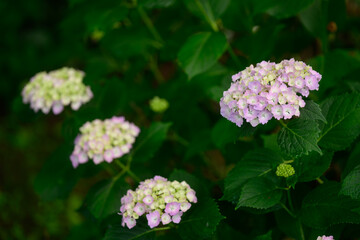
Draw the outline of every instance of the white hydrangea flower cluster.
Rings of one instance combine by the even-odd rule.
[[[223,96],[220,101],[221,115],[240,127],[243,123],[244,119],[254,127],[260,124],[266,124],[271,118],[280,119],[289,119],[300,114],[299,108],[305,107],[305,102],[302,97],[307,97],[310,90],[318,90],[321,75],[303,62],[292,59],[284,60],[276,65],[276,63],[263,61],[255,66],[251,65],[244,70],[232,76],[233,81],[229,89],[223,93]]]
[[[89,101],[93,96],[91,89],[83,84],[84,72],[66,67],[47,73],[43,72],[36,74],[24,88],[22,92],[23,102],[26,103],[30,103],[30,107],[36,112],[41,109],[43,113],[48,114],[52,108],[53,114],[57,114],[61,113],[66,105],[71,105],[72,110],[78,110],[81,105]]]
[[[184,181],[180,182],[176,181],[168,181],[167,179],[160,176],[156,176],[152,179],[148,179],[140,183],[139,187],[134,191],[128,190],[126,195],[121,198],[120,216],[122,214],[122,226],[126,226],[130,229],[136,225],[136,220],[141,216],[145,214],[150,228],[156,227],[161,223],[165,225],[171,222],[178,224],[181,220],[183,213],[189,210],[191,206],[191,203],[196,203],[197,199],[195,191]]]
[[[75,140],[75,147],[70,159],[74,168],[76,168],[79,164],[86,163],[90,157],[96,165],[104,161],[109,163],[113,161],[113,159],[119,158],[124,155],[130,152],[132,145],[135,141],[135,138],[139,135],[140,129],[135,124],[125,121],[125,117],[112,117],[111,119],[107,119],[103,121],[97,119],[91,122],[86,122],[80,129],[81,134],[78,135]]]

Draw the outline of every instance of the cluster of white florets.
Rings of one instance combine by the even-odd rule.
[[[321,75],[303,62],[292,60],[284,60],[278,64],[264,61],[255,66],[251,65],[244,70],[232,76],[233,81],[229,89],[223,93],[223,96],[220,101],[221,115],[231,121],[240,127],[243,123],[244,119],[253,126],[257,126],[259,123],[266,124],[271,118],[280,119],[289,119],[300,114],[299,108],[305,107],[305,102],[302,97],[307,97],[310,90],[318,90]]]
[[[53,114],[57,114],[61,113],[66,105],[71,105],[72,110],[78,110],[81,105],[89,101],[94,96],[90,88],[90,87],[84,85],[82,81],[84,77],[84,72],[70,68],[65,67],[58,70],[52,71],[48,73],[44,72],[36,74],[24,88],[22,92],[23,102],[26,103],[30,103],[30,107],[36,112],[41,109],[43,113],[48,114],[52,108]]]
[[[183,213],[189,210],[191,206],[191,203],[196,203],[197,199],[195,191],[184,181],[180,182],[176,181],[169,181],[165,178],[156,175],[153,179],[148,179],[140,183],[139,187],[134,191],[128,190],[126,195],[121,198],[120,216],[122,214],[122,225],[126,226],[130,229],[136,225],[136,220],[141,216],[145,214],[150,228],[156,227],[161,223],[165,225],[171,222],[178,224],[181,220]]]
[[[107,119],[103,121],[97,119],[91,122],[86,122],[80,129],[80,133],[75,140],[75,147],[70,159],[75,169],[79,164],[86,163],[90,157],[96,165],[104,161],[111,163],[114,159],[119,158],[130,151],[134,142],[140,131],[140,130],[135,124],[125,121],[125,117],[112,117],[111,119]]]

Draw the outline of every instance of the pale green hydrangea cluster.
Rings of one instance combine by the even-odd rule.
[[[36,112],[41,109],[43,113],[48,114],[52,108],[52,110],[55,115],[61,113],[66,105],[71,105],[72,110],[78,110],[81,105],[89,101],[93,96],[91,89],[83,84],[84,72],[66,67],[47,73],[43,72],[36,74],[24,88],[22,92],[23,102],[26,103],[30,103],[30,107]]]
[[[150,100],[150,107],[152,111],[159,113],[165,112],[168,109],[169,105],[168,101],[166,99],[160,98],[157,96],[154,97],[154,98]]]
[[[152,228],[157,227],[161,221],[163,225],[169,224],[170,222],[179,223],[184,212],[190,209],[192,203],[196,203],[197,199],[195,192],[185,181],[180,182],[176,181],[168,181],[167,179],[160,176],[156,176],[152,179],[148,179],[140,183],[139,187],[134,191],[128,190],[126,195],[121,198],[121,205],[119,214],[123,216],[121,225],[126,226],[130,229],[136,225],[136,220],[145,213],[148,221],[148,225]]]
[[[285,177],[286,178],[291,176],[295,174],[295,169],[289,164],[285,163],[281,163],[281,164],[277,166],[276,175],[281,177]]]
[[[124,117],[112,117],[111,119],[101,120],[97,119],[91,122],[86,122],[80,129],[81,134],[78,135],[75,140],[75,147],[70,159],[75,169],[79,164],[86,163],[90,157],[95,162],[93,163],[98,164],[104,161],[111,163],[114,159],[119,158],[129,152],[134,142],[140,131],[140,129],[134,124],[126,121]]]

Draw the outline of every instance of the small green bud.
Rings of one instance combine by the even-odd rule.
[[[167,110],[169,106],[168,100],[160,98],[157,96],[154,97],[154,98],[150,100],[150,107],[152,111],[159,113],[161,113]]]
[[[289,164],[283,163],[279,165],[278,166],[276,171],[276,175],[280,177],[284,177],[286,178],[291,176],[295,174],[295,169]]]

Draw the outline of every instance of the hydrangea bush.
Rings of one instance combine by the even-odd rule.
[[[73,42],[68,53],[37,68],[49,68],[54,64],[70,64],[85,71],[67,68],[35,75],[22,91],[23,101],[36,111],[52,112],[58,116],[38,116],[21,103],[20,92],[11,109],[20,112],[26,129],[34,125],[32,135],[38,141],[30,141],[26,131],[13,131],[9,139],[23,151],[8,151],[6,162],[11,162],[14,155],[37,160],[49,153],[55,142],[60,146],[49,158],[35,179],[29,179],[39,197],[27,204],[35,207],[38,199],[63,205],[64,211],[52,206],[41,212],[43,218],[52,212],[57,220],[45,230],[60,229],[57,233],[43,231],[38,239],[156,239],[188,240],[209,239],[274,239],[324,240],[337,239],[352,240],[359,239],[360,210],[360,142],[360,99],[358,78],[360,66],[357,37],[359,31],[349,23],[354,21],[356,1],[291,1],[238,1],[232,0],[216,1],[204,0],[80,1],[68,1],[68,17],[55,30],[66,37],[53,42]],[[0,239],[25,239],[17,236],[7,237],[0,228]],[[39,129],[52,130],[47,140]],[[334,13],[340,14],[346,10],[350,16],[332,17]],[[60,114],[68,104],[74,110]],[[84,73],[91,89],[83,84]],[[34,148],[34,152],[22,154],[25,150]],[[35,217],[33,222],[48,223]],[[59,52],[71,46],[61,46]],[[17,225],[11,232],[18,233]],[[11,215],[1,214],[0,219]]]
[[[91,89],[83,84],[84,72],[66,67],[47,73],[45,72],[41,72],[32,77],[29,83],[27,83],[22,92],[23,102],[26,103],[30,103],[30,107],[36,112],[40,109],[44,114],[48,114],[51,110],[56,115],[61,113],[66,105],[71,105],[72,110],[78,110],[82,104],[87,103],[93,96]]]

